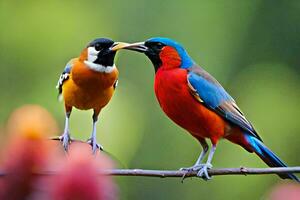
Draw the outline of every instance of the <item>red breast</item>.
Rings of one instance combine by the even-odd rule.
[[[168,46],[164,46],[159,55],[162,62],[162,64],[161,68],[167,69],[178,68],[180,67],[181,63],[181,58],[179,54],[178,53],[175,48]]]
[[[196,137],[205,138],[203,137],[210,138],[214,143],[220,138],[224,136],[227,124],[222,118],[212,111],[208,109],[202,104],[195,99],[190,93],[187,82],[187,70],[179,68],[174,69],[170,69],[166,67],[161,67],[157,72],[155,78],[155,83],[154,87],[157,98],[161,107],[168,117],[170,118],[177,124],[191,133]]]

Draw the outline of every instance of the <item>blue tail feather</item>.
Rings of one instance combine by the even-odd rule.
[[[280,158],[276,155],[267,147],[263,144],[263,142],[251,135],[247,134],[246,133],[246,138],[251,145],[253,149],[253,150],[268,166],[273,167],[287,167],[287,166],[284,162],[280,160]],[[290,179],[300,182],[299,178],[293,174],[292,173],[288,173],[286,174],[280,174],[279,176],[284,179]]]

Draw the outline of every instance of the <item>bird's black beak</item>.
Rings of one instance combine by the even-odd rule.
[[[112,48],[113,51],[116,51],[120,49],[126,49],[139,52],[142,53],[144,53],[148,51],[148,46],[147,48],[144,44],[144,42],[137,42],[139,43],[134,43],[130,44],[126,43],[120,43]]]

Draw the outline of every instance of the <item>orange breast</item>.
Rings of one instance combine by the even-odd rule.
[[[82,62],[78,60],[74,62],[74,64],[69,79],[64,83],[63,88],[63,95],[66,106],[73,106],[79,109],[85,110],[90,109],[100,109],[106,105],[110,100],[114,92],[114,88],[113,86],[116,81],[118,77],[118,70],[115,68],[111,73],[97,72],[90,69]]]

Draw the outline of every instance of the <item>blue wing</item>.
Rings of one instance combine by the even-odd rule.
[[[188,68],[188,75],[187,80],[190,87],[193,95],[202,103],[207,107],[220,115],[224,118],[231,123],[236,125],[240,127],[248,132],[252,135],[261,140],[261,139],[249,121],[245,117],[241,111],[236,104],[234,100],[216,80],[211,75],[201,68],[197,66],[192,66],[194,67]]]
[[[65,81],[69,79],[69,75],[73,66],[74,60],[75,59],[71,59],[67,64],[64,69],[64,70],[60,76],[58,81],[57,84],[56,88],[59,90],[59,97],[62,93],[62,87]]]

